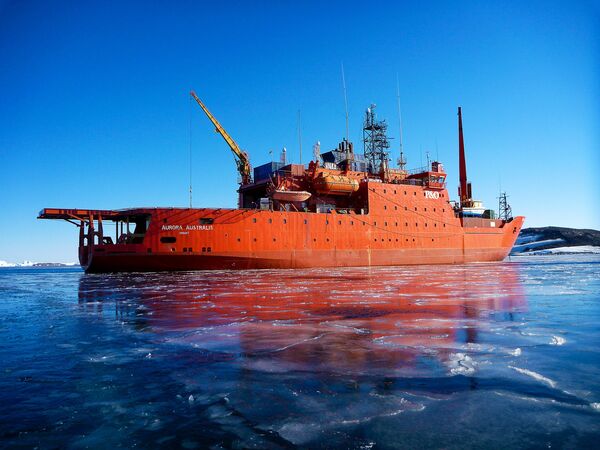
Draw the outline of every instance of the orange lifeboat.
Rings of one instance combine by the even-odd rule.
[[[359,182],[355,179],[339,175],[324,175],[322,174],[314,180],[314,186],[316,191],[321,194],[344,195],[344,194],[348,195],[356,192],[359,188]]]
[[[284,202],[302,202],[307,200],[311,195],[311,193],[306,191],[297,191],[279,190],[275,190],[272,195],[272,199]]]

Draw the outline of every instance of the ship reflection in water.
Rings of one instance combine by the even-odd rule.
[[[116,318],[139,330],[152,333],[158,338],[183,347],[182,351],[197,349],[198,362],[229,361],[246,370],[255,370],[267,373],[301,371],[304,377],[337,374],[360,376],[375,375],[386,377],[456,374],[469,374],[475,371],[471,358],[459,352],[478,348],[487,341],[479,335],[488,333],[500,314],[504,326],[510,326],[516,312],[525,311],[526,304],[516,265],[479,264],[467,266],[321,269],[298,271],[198,272],[185,274],[90,276],[81,277],[79,293],[80,304],[88,313],[102,312],[107,306],[115,311]]]
[[[507,426],[519,428],[525,413],[533,408],[531,401],[589,409],[589,404],[578,397],[555,388],[553,381],[523,366],[522,347],[548,344],[523,339],[527,310],[519,263],[437,266],[295,270],[82,276],[78,296],[85,317],[113,318],[140,340],[148,361],[164,379],[161,387],[192,411],[171,420],[178,425],[163,423],[173,444],[189,438],[190,428],[204,430],[191,440],[200,446],[283,447],[296,445],[346,448],[439,446],[460,448],[457,435],[468,435],[469,442],[497,446],[507,442],[500,429]],[[519,433],[538,433],[534,420],[529,431],[521,426]]]

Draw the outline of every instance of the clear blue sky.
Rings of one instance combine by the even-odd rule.
[[[183,206],[187,205],[189,121],[192,114],[194,206],[236,206],[236,170],[231,153],[196,105],[190,105],[187,92],[193,87],[239,144],[249,152],[254,166],[269,160],[269,152],[286,146],[292,159],[298,160],[296,112],[302,110],[305,163],[312,144],[319,139],[324,150],[335,146],[345,132],[340,62],[345,66],[350,114],[351,138],[362,152],[360,121],[365,107],[376,102],[380,117],[388,120],[393,141],[393,157],[397,159],[396,73],[399,77],[404,123],[404,144],[410,168],[420,165],[425,149],[439,156],[449,173],[449,192],[456,198],[457,174],[456,106],[463,106],[468,171],[475,195],[496,209],[499,184],[509,193],[514,213],[527,216],[526,226],[559,226],[600,228],[600,130],[600,7],[592,2],[542,1],[391,2],[375,7],[373,2],[46,2],[0,2],[0,260],[76,261],[77,229],[68,223],[35,220],[42,207],[119,208],[134,206]]]

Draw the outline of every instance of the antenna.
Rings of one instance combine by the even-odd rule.
[[[341,66],[342,78],[343,88],[345,107],[345,111],[346,133],[346,141],[350,140],[349,139],[349,117],[348,110],[347,93],[346,89],[345,76],[343,63],[342,61]]]
[[[508,203],[508,197],[506,192],[500,192],[499,198],[499,218],[505,221],[509,221],[512,217],[512,209]]]
[[[298,132],[299,148],[299,152],[300,164],[302,164],[302,146],[301,127],[301,112],[302,111],[298,110]]]
[[[189,102],[189,207],[192,208],[192,98],[190,95]]]
[[[397,103],[399,123],[399,140],[400,156],[398,162],[399,167],[403,170],[406,165],[406,160],[404,156],[403,149],[403,132],[402,119],[400,99],[399,80],[398,74],[396,74],[397,88]]]

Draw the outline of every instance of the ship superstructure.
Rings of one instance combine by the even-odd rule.
[[[377,120],[374,104],[366,110],[363,128],[364,155],[356,155],[353,143],[344,138],[335,149],[315,155],[308,165],[271,162],[251,169],[248,154],[240,148],[193,91],[194,98],[233,152],[240,177],[238,209],[206,208],[141,208],[117,210],[43,209],[38,216],[43,219],[64,219],[79,226],[79,261],[86,272],[274,268],[423,264],[439,264],[502,260],[509,253],[523,224],[524,217],[496,218],[494,211],[485,209],[480,201],[472,200],[471,185],[467,180],[461,109],[458,110],[460,179],[459,202],[451,202],[446,187],[446,174],[442,164],[436,160],[417,170],[405,170],[406,161],[401,153],[399,169],[390,167],[385,121]]]

